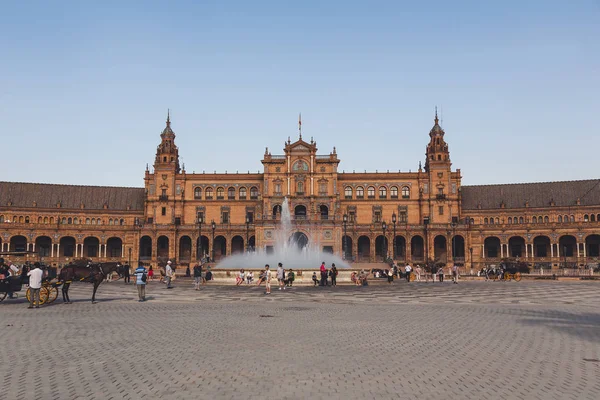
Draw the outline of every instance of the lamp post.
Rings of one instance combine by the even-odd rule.
[[[386,261],[387,251],[387,243],[386,230],[387,226],[384,220],[382,223],[383,238],[382,251],[383,260],[384,262]]]
[[[215,251],[214,246],[215,236],[216,224],[214,220],[213,219],[211,223],[212,233],[212,245],[211,260],[214,264]]]
[[[202,235],[201,231],[203,222],[203,218],[202,213],[198,213],[197,220],[199,228],[199,234],[197,252],[198,252],[197,257],[200,261],[201,264],[203,259],[202,239]]]
[[[246,215],[246,249],[245,249],[247,254],[248,250],[249,233],[249,228],[250,220],[249,215]]]
[[[395,213],[395,211],[392,215],[393,229],[393,259],[395,262],[396,258],[396,229],[397,217]]]
[[[455,250],[455,235],[456,223],[452,222],[451,224],[452,230],[451,244],[452,248],[452,256],[453,254],[452,260],[454,264],[456,259]],[[464,250],[464,246],[463,244],[463,248]]]
[[[349,215],[345,214],[343,216],[343,226],[344,230],[343,245],[343,259],[346,260],[347,246],[347,237],[346,239],[347,231],[347,226],[348,216]]]
[[[473,247],[470,247],[469,250],[470,254],[470,258],[471,270],[473,269]]]
[[[567,266],[567,246],[565,246],[567,245],[563,246],[564,263],[564,267],[566,270]]]
[[[128,260],[128,265],[131,266],[131,259],[132,253],[132,249],[131,246],[128,250],[129,259]]]

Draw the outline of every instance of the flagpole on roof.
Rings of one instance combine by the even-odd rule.
[[[301,113],[299,113],[299,119],[298,123],[299,129],[299,139],[302,140],[302,134],[301,130],[302,128],[301,124],[302,126],[301,117]]]

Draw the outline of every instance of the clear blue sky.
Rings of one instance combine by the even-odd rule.
[[[443,123],[454,167],[463,170],[463,184],[478,184],[598,178],[600,93],[600,3],[596,0],[581,1],[415,2],[387,1],[306,1],[299,2],[277,1],[188,1],[156,2],[112,1],[4,2],[0,16],[0,145],[4,153],[0,180],[97,185],[142,186],[146,162],[152,164],[168,107],[186,171],[262,171],[260,160],[267,145],[273,154],[281,154],[286,137],[296,138],[298,113],[302,112],[304,138],[314,137],[322,153],[328,154],[335,145],[341,159],[340,170],[414,170],[423,159],[436,104],[443,110]]]

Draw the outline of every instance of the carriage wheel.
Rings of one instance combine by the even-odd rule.
[[[6,298],[7,294],[7,292],[0,292],[0,302],[1,302]]]
[[[47,303],[50,304],[54,302],[57,299],[58,295],[58,289],[57,287],[47,286],[48,294],[48,299]]]
[[[521,274],[522,273],[518,272],[516,273],[515,273],[514,277],[515,281],[519,282],[520,280],[521,282]]]
[[[27,302],[31,303],[31,298],[30,300],[31,295],[30,288],[28,288],[26,292],[26,296]]]
[[[44,304],[48,301],[49,293],[48,288],[44,286],[43,285],[40,289],[39,305],[43,305]],[[26,292],[26,296],[27,300],[31,305],[31,290],[29,287]]]

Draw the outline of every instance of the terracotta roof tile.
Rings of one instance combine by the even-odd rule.
[[[500,209],[503,202],[505,208],[524,208],[527,201],[529,208],[549,207],[553,201],[555,206],[576,206],[579,198],[581,206],[600,205],[600,179],[590,180],[509,184],[473,186],[462,186],[462,209],[467,210],[478,209],[480,204],[481,209]]]
[[[33,207],[34,201],[39,208],[56,208],[58,203],[61,202],[61,208],[78,209],[84,204],[85,209],[103,209],[106,203],[109,210],[127,210],[128,205],[132,211],[142,211],[144,207],[145,188],[140,188],[93,186],[87,186],[31,183],[9,182],[0,182],[0,206],[6,206],[11,202],[13,207]]]

